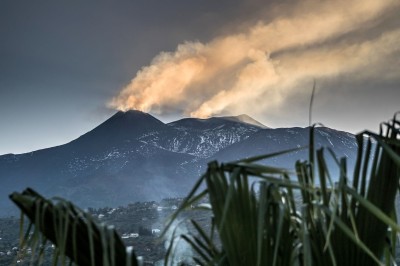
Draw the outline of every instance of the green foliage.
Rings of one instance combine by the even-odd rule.
[[[173,233],[166,257],[166,266],[170,263],[174,255],[174,239],[179,238],[187,242],[195,253],[193,261],[200,265],[382,265],[394,265],[396,237],[399,232],[394,205],[400,177],[400,122],[394,117],[378,135],[367,131],[357,135],[358,155],[355,168],[350,179],[345,158],[336,158],[332,150],[314,149],[314,126],[310,130],[309,161],[296,163],[294,172],[260,164],[262,160],[301,149],[295,149],[224,164],[211,162],[206,173],[200,178],[175,214],[171,218],[163,234]],[[63,200],[49,201],[28,188],[23,194],[15,193],[10,196],[34,225],[33,237],[28,234],[21,238],[21,246],[30,245],[41,253],[40,244],[49,240],[57,246],[56,256],[64,265],[66,256],[73,262],[80,265],[138,265],[134,255],[126,252],[126,248],[113,229],[96,225],[89,216],[71,204]],[[204,229],[198,221],[191,220],[192,233],[181,233],[172,226],[179,225],[180,213],[198,209],[212,212],[211,230]],[[326,161],[326,156],[332,156],[340,170],[340,174],[333,183]],[[206,198],[210,204],[198,204]]]

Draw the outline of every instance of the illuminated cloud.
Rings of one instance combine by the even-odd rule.
[[[310,88],[313,79],[322,80],[340,79],[342,75],[352,76],[354,80],[371,79],[399,79],[396,68],[388,68],[385,62],[399,52],[400,31],[398,27],[381,27],[384,19],[400,11],[399,0],[341,1],[304,1],[298,4],[282,5],[264,12],[268,20],[262,20],[247,27],[242,31],[218,37],[205,44],[198,42],[187,42],[179,45],[174,52],[162,52],[154,58],[150,65],[142,68],[125,88],[108,103],[110,107],[120,110],[136,109],[161,114],[175,110],[180,110],[186,115],[202,118],[223,113],[242,113],[249,109],[254,113],[268,113],[287,104],[286,99],[306,88]],[[261,104],[259,98],[265,99]]]

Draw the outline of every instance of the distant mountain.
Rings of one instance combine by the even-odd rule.
[[[71,142],[60,146],[18,155],[11,154],[0,156],[0,217],[15,211],[7,197],[12,191],[19,190],[29,186],[48,196],[58,195],[73,201],[82,207],[93,207],[116,206],[136,201],[157,200],[167,197],[184,196],[203,171],[210,160],[229,161],[251,156],[307,145],[309,129],[305,128],[291,128],[271,129],[246,115],[201,119],[187,118],[166,124],[146,113],[135,111],[117,113],[99,126]],[[351,164],[354,160],[357,146],[353,135],[327,128],[318,128],[316,136],[317,145],[330,147],[340,156],[348,157]],[[297,159],[306,159],[306,150],[276,158],[265,162],[286,167],[292,167]]]
[[[229,161],[233,161],[248,157],[265,154],[272,153],[295,148],[305,147],[309,145],[309,128],[300,128],[296,127],[294,128],[265,129],[257,132],[245,140],[234,144],[224,149],[219,151],[209,158],[209,160]],[[332,149],[335,153],[336,157],[340,158],[344,157],[348,159],[348,169],[353,169],[356,157],[357,145],[354,135],[346,132],[339,131],[324,127],[316,128],[315,135],[315,140],[316,148],[321,148]],[[298,151],[276,157],[263,161],[264,164],[293,169],[294,165],[297,160],[308,160],[308,149],[303,149]],[[335,161],[326,150],[326,160],[329,165],[332,176],[338,176],[339,170]]]

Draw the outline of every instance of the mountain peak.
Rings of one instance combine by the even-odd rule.
[[[129,110],[127,111],[119,111],[113,115],[110,119],[113,117],[123,117],[127,118],[129,117],[133,118],[148,117],[153,117],[149,114],[138,110]]]
[[[166,126],[165,124],[151,115],[150,114],[135,110],[130,110],[125,112],[119,111],[107,120],[92,130],[78,138],[77,140],[82,141],[90,140],[90,142],[96,143],[105,143],[103,142],[111,143],[114,141],[122,141],[131,140],[135,139],[146,132],[157,130]]]
[[[263,128],[268,128],[268,127],[246,114],[242,114],[237,116],[232,116],[220,117],[226,120],[237,122],[245,123],[248,124]]]
[[[175,121],[167,124],[170,126],[176,127],[191,128],[212,128],[218,126],[227,122],[234,123],[246,124],[249,126],[253,126],[264,129],[269,128],[256,120],[245,114],[241,114],[243,115],[233,116],[211,117],[206,119],[190,118],[186,118]]]
[[[159,120],[151,115],[147,113],[137,110],[129,110],[127,111],[119,111],[116,113],[102,124],[100,126],[105,124],[116,123],[128,123],[126,124],[134,123],[138,125],[140,123],[145,122],[146,124],[150,123],[151,124],[160,124],[158,125],[165,124]]]

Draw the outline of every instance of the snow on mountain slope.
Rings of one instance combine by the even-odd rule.
[[[171,151],[190,154],[202,158],[206,158],[211,156],[220,150],[228,146],[245,139],[265,127],[262,124],[247,116],[243,115],[236,117],[218,117],[206,119],[200,119],[188,118],[167,124],[172,128],[178,131],[178,134],[172,137],[167,135],[165,132],[157,132],[149,136],[144,136],[140,139],[144,141],[151,142],[156,145]],[[249,122],[241,122],[245,120]]]
[[[243,115],[232,117],[217,117],[206,119],[187,118],[166,124],[148,114],[136,110],[126,112],[119,112],[97,127],[72,142],[60,146],[18,155],[13,154],[0,156],[0,216],[7,214],[9,210],[13,210],[7,197],[12,191],[21,190],[29,186],[48,196],[59,195],[71,200],[83,207],[95,207],[114,206],[140,200],[157,200],[165,197],[184,196],[202,172],[210,160],[228,161],[275,151],[307,145],[309,130],[302,128],[270,129],[250,117]],[[317,129],[317,145],[330,147],[341,156],[346,156],[353,160],[356,147],[354,135],[325,128]],[[299,153],[277,159],[273,163],[288,165],[296,159],[304,159],[304,153]]]

